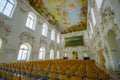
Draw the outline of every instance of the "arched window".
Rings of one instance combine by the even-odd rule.
[[[101,5],[103,1],[104,0],[95,0],[98,8],[100,10]]]
[[[46,52],[44,47],[42,47],[41,49],[40,47],[39,55],[39,59],[40,59],[44,60],[45,58],[45,52]]]
[[[57,43],[60,43],[60,35],[58,33],[57,38]]]
[[[34,30],[35,28],[36,23],[37,19],[34,13],[30,12],[29,12],[26,23],[26,27],[27,27]]]
[[[60,59],[60,53],[61,52],[57,51],[57,57],[55,58]]]
[[[2,41],[0,37],[0,50],[2,46]]]
[[[42,27],[42,34],[43,36],[47,36],[47,33],[48,27],[46,23],[44,23]]]
[[[67,57],[67,53],[66,54],[65,52],[64,57]]]
[[[95,15],[93,9],[94,8],[91,8],[91,12],[93,25],[95,26],[96,22]]]
[[[0,14],[1,12],[4,16],[5,15],[9,17],[12,17],[13,12],[14,12],[15,7],[17,3],[15,0],[0,0]]]
[[[30,57],[31,47],[29,44],[25,43],[21,45],[19,51],[18,57],[17,60],[29,60]]]
[[[55,31],[53,29],[51,32],[51,40],[54,40],[55,38]]]
[[[54,59],[54,50],[51,49],[50,52],[50,59]]]

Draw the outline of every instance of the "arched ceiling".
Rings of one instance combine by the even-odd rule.
[[[62,34],[73,32],[86,30],[87,26],[87,0],[29,0],[30,5],[41,15],[51,24]]]

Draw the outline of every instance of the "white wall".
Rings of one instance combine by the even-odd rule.
[[[119,62],[120,64],[120,47],[118,47],[117,47],[118,45],[119,46],[119,42],[118,42],[120,38],[120,15],[119,17],[120,13],[120,9],[117,7],[120,7],[120,1],[118,0],[103,0],[103,2],[101,6],[100,11],[99,11],[95,2],[91,0],[92,1],[89,1],[90,4],[88,5],[94,9],[95,17],[97,22],[95,28],[93,25],[93,30],[94,32],[92,36],[92,39],[90,39],[89,46],[91,46],[91,48],[90,48],[94,55],[96,55],[96,57],[93,57],[99,65],[100,63],[99,57],[98,55],[99,51],[102,51],[103,53],[103,55],[105,59],[105,67],[110,70],[119,70],[118,65]],[[113,30],[115,32],[116,38],[112,43],[108,43],[110,38],[108,38],[108,35],[110,30]],[[115,46],[116,48],[115,48],[116,50],[116,54],[115,52],[114,56],[117,56],[119,59],[116,61],[117,60],[113,59],[113,52],[112,54],[111,49],[110,45],[111,45]],[[92,23],[92,18],[89,16],[91,16],[90,9],[90,7],[88,11],[89,14],[88,23],[91,21]],[[115,44],[113,43],[115,42],[117,45],[116,47]]]
[[[13,14],[12,18],[9,18],[1,14],[0,15],[0,23],[3,25],[0,25],[0,38],[1,38],[3,42],[2,49],[0,51],[0,62],[15,62],[17,59],[18,54],[20,45],[24,43],[29,43],[31,45],[32,49],[31,54],[29,55],[33,55],[30,57],[30,60],[38,60],[38,55],[40,47],[45,47],[47,52],[46,53],[46,59],[49,59],[49,55],[51,47],[53,49],[56,54],[57,52],[57,50],[61,52],[61,47],[62,45],[57,43],[56,38],[57,38],[57,34],[61,34],[56,30],[55,30],[53,26],[48,23],[45,19],[36,12],[35,11],[34,9],[29,6],[27,1],[23,0],[17,0],[17,5]],[[28,28],[25,26],[27,18],[29,12],[31,12],[35,13],[36,17],[37,17],[37,21],[35,30],[32,30]],[[43,37],[41,34],[42,30],[41,31],[43,23],[47,23],[48,27],[48,33],[47,37]],[[54,29],[55,31],[55,41],[51,41],[50,37],[51,35],[51,30]],[[7,26],[10,27],[8,26],[12,27],[9,29],[12,31],[8,32],[7,29],[3,26]],[[24,33],[26,32],[27,34]],[[61,38],[61,35],[60,36]],[[55,57],[56,59],[56,56]]]

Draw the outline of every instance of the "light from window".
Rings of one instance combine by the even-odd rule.
[[[54,59],[54,51],[52,50],[50,50],[50,59]]]
[[[34,30],[35,29],[36,19],[36,15],[35,17],[34,13],[30,12],[27,18],[26,24],[26,28],[27,27]]]
[[[41,49],[40,47],[39,55],[39,59],[40,59],[44,60],[45,58],[45,48],[43,46]]]
[[[89,34],[90,40],[92,38],[90,30],[89,29]]]
[[[27,56],[29,48],[27,47],[29,46],[22,44],[24,45],[21,45],[19,52],[18,59],[16,60],[27,60]]]
[[[48,28],[46,23],[44,23],[42,27],[42,34],[43,36],[47,36],[47,32]]]
[[[67,57],[67,53],[65,53],[64,57]]]
[[[93,24],[95,27],[96,22],[94,13],[93,8],[91,8],[91,12]]]
[[[57,43],[60,43],[60,35],[58,33],[57,38]]]
[[[93,34],[93,30],[91,22],[90,23],[90,29],[92,34]]]
[[[53,29],[51,32],[51,40],[54,40],[55,38],[55,31]]]
[[[12,0],[0,0],[0,13],[1,13],[9,17],[11,17],[15,7],[15,2]]]
[[[95,0],[97,5],[98,9],[100,9],[101,5],[103,1],[104,0]]]
[[[2,40],[0,38],[0,50],[2,46]]]
[[[61,52],[57,51],[57,59],[60,59],[60,53]]]

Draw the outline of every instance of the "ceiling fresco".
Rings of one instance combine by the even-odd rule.
[[[51,24],[61,33],[63,34],[73,32],[79,31],[86,30],[87,26],[87,0],[28,0],[31,6],[41,15]]]

